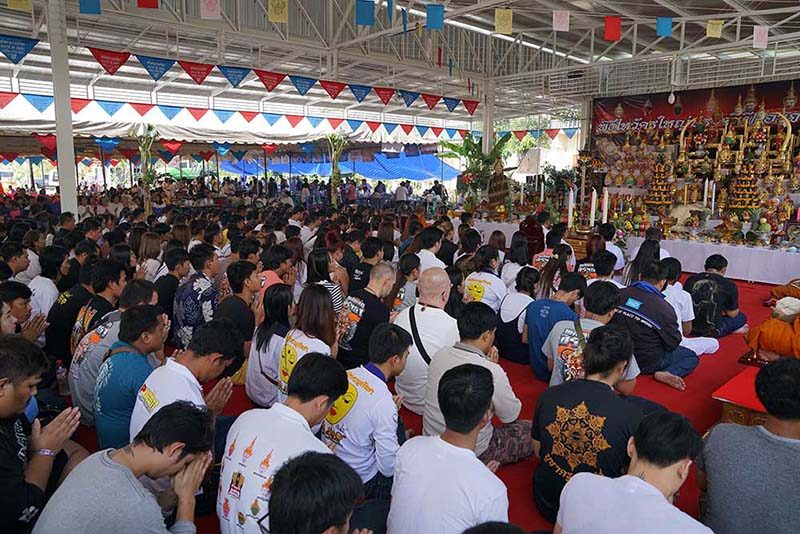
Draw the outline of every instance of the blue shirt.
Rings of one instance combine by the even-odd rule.
[[[211,280],[202,272],[198,272],[185,283],[178,287],[175,295],[173,311],[174,315],[172,335],[174,345],[179,348],[186,348],[191,340],[195,329],[205,323],[212,320],[217,304],[218,291]]]
[[[119,341],[110,347],[111,352],[123,346],[130,349],[117,353],[105,360],[100,368],[94,392],[94,420],[100,448],[120,448],[130,443],[129,429],[131,417],[138,392],[153,369],[146,356],[124,341]]]
[[[577,314],[563,302],[550,299],[533,300],[528,306],[526,312],[526,323],[528,330],[528,342],[531,366],[537,378],[548,381],[550,376],[550,372],[547,367],[547,358],[542,349],[544,343],[552,329],[557,322],[567,320],[572,321],[578,318]]]

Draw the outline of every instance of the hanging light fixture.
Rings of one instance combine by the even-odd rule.
[[[667,100],[670,105],[674,104],[676,99],[674,91],[671,90]]]

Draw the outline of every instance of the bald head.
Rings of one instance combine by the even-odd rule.
[[[449,297],[451,288],[450,279],[445,270],[437,267],[433,267],[427,269],[421,274],[417,284],[419,295],[419,299],[420,303],[438,307],[444,307]]]
[[[395,272],[391,264],[384,262],[379,262],[371,268],[369,282],[366,288],[374,293],[378,298],[382,299],[386,297],[390,294],[395,281]]]

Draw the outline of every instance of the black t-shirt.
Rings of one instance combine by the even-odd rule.
[[[350,277],[349,290],[350,293],[364,289],[369,282],[369,279],[372,267],[370,263],[360,262],[354,269],[352,276]]]
[[[339,264],[347,270],[349,278],[352,278],[355,270],[358,265],[360,261],[358,255],[355,253],[350,245],[345,245],[343,252],[343,257]]]
[[[366,364],[369,360],[369,340],[372,333],[378,324],[389,322],[389,309],[378,297],[366,290],[360,290],[352,293],[345,302],[349,326],[341,340],[337,359],[347,370]]]
[[[451,241],[443,240],[440,248],[436,255],[438,259],[446,264],[446,266],[452,266],[455,254],[458,250],[458,246]]]
[[[60,279],[56,285],[59,292],[64,292],[68,290],[78,283],[79,279],[79,273],[81,268],[81,264],[74,257],[68,261],[69,269],[68,274]]]
[[[239,328],[240,335],[245,342],[252,340],[255,327],[255,317],[254,313],[250,307],[242,298],[237,295],[231,295],[220,302],[214,314],[214,319],[227,318],[235,322]]]
[[[80,311],[74,325],[72,333],[70,350],[74,353],[80,340],[89,332],[99,325],[104,316],[116,308],[101,295],[94,295]]]
[[[642,416],[641,412],[634,404],[621,398],[606,384],[591,380],[579,379],[546,389],[539,398],[532,423],[532,438],[541,443],[540,458],[534,474],[533,485],[535,502],[542,515],[551,522],[555,522],[559,506],[560,494],[568,480],[576,473],[588,472],[614,478],[624,475],[628,465],[627,444]]]
[[[70,338],[80,310],[92,297],[92,293],[79,283],[68,290],[61,293],[51,308],[47,318],[49,325],[45,331],[45,353],[55,360],[62,359],[68,366],[71,361],[72,354],[70,350]]]
[[[169,317],[170,321],[174,321],[174,304],[175,296],[179,283],[178,278],[169,273],[156,280],[155,285],[158,296],[158,305],[163,309],[165,314]]]
[[[14,418],[0,420],[0,470],[0,532],[29,533],[46,502],[46,494],[40,487],[25,481],[25,471],[30,454],[28,440],[30,425],[23,415]]]
[[[738,309],[738,288],[733,282],[716,273],[700,273],[691,276],[687,279],[684,288],[692,296],[695,318],[692,324],[692,334],[702,336],[710,335],[717,336],[722,323],[722,318],[725,312]]]

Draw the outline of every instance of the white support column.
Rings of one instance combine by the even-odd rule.
[[[494,145],[494,112],[495,90],[495,86],[493,81],[486,81],[483,99],[483,118],[482,131],[483,129],[482,146],[483,152],[487,153],[491,151]]]
[[[70,98],[69,65],[66,14],[66,3],[61,0],[47,0],[47,20],[48,38],[50,43],[52,76],[54,97],[55,120],[57,140],[58,173],[60,188],[61,210],[77,213],[77,187]]]
[[[588,148],[588,140],[591,136],[592,114],[592,97],[585,97],[581,103],[581,108],[580,123],[581,125],[579,150],[581,149]]]

